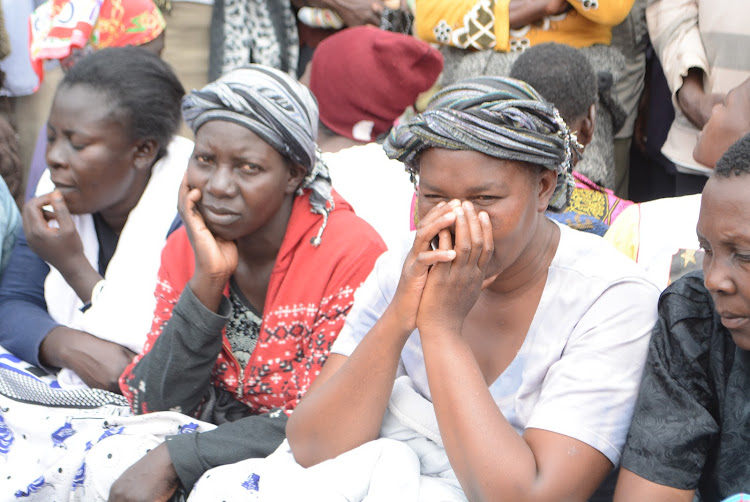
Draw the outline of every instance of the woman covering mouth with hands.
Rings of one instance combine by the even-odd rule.
[[[479,77],[448,86],[433,97],[425,112],[394,130],[384,146],[390,157],[403,160],[418,183],[419,224],[412,244],[383,255],[357,295],[356,302],[322,372],[289,421],[286,433],[294,460],[311,472],[356,452],[377,438],[390,438],[411,445],[402,435],[389,435],[402,399],[420,401],[439,426],[438,452],[420,457],[422,478],[443,454],[445,470],[434,477],[446,490],[439,500],[586,500],[618,461],[631,418],[653,322],[658,289],[647,281],[636,266],[599,238],[570,229],[544,217],[546,208],[564,208],[571,184],[570,175],[578,143],[555,109],[524,82],[498,77]],[[268,490],[294,490],[295,482],[274,486],[266,476]],[[414,498],[437,496],[421,483]],[[209,486],[222,482],[221,476],[211,476]]]

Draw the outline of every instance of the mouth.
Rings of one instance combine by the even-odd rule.
[[[64,183],[53,180],[52,181],[55,186],[55,188],[63,192],[75,190],[78,188],[76,186],[72,184]]]
[[[723,326],[730,330],[737,330],[746,327],[750,324],[750,318],[747,317],[725,312],[723,313],[719,313],[721,320]]]
[[[201,204],[201,213],[206,221],[210,223],[222,226],[228,225],[240,219],[241,215],[237,213],[222,207],[218,207],[208,204]]]

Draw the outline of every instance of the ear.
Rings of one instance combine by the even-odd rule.
[[[554,170],[543,168],[541,174],[540,172],[538,187],[538,204],[537,208],[538,212],[543,212],[547,209],[550,199],[551,199],[557,185],[557,172]]]
[[[289,162],[289,171],[286,189],[285,193],[288,195],[293,195],[297,190],[302,182],[304,178],[307,173],[306,169],[302,166],[295,163]]]
[[[581,122],[577,132],[578,141],[585,147],[592,142],[596,121],[596,105],[592,104],[589,108],[588,112]]]
[[[134,166],[137,170],[144,171],[149,171],[155,162],[159,151],[159,145],[155,140],[151,139],[137,140],[134,146]]]

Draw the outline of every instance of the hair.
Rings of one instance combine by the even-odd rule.
[[[716,163],[713,175],[722,178],[728,178],[733,175],[737,176],[750,174],[750,132],[741,138],[731,146],[727,150]]]
[[[529,48],[520,55],[511,68],[510,77],[527,82],[545,98],[556,106],[564,120],[569,123],[574,120],[586,116],[591,105],[596,103],[598,88],[598,78],[586,56],[580,51],[570,46],[556,43],[543,43]]]
[[[88,55],[75,64],[65,75],[58,88],[86,85],[97,91],[104,93],[112,102],[113,115],[118,115],[132,139],[153,139],[159,144],[159,156],[165,153],[167,146],[178,129],[181,121],[181,100],[185,93],[184,88],[169,65],[153,53],[140,47],[129,46],[106,48]]]

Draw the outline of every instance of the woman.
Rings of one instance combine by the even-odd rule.
[[[364,280],[385,247],[379,236],[331,189],[330,180],[315,143],[318,120],[317,105],[309,90],[282,72],[258,64],[233,71],[184,99],[183,116],[196,135],[196,143],[180,193],[180,213],[186,226],[171,235],[164,250],[157,288],[156,316],[143,355],[127,368],[120,386],[137,414],[172,409],[217,424],[234,421],[207,433],[172,437],[130,469],[113,488],[112,497],[132,496],[135,480],[144,498],[175,489],[179,480],[188,491],[206,468],[270,454],[282,442],[287,418],[320,370],[353,302],[353,293]]]
[[[376,493],[389,500],[586,500],[619,458],[631,416],[655,312],[658,290],[644,279],[638,268],[598,238],[547,220],[543,212],[553,200],[559,204],[569,191],[571,161],[577,145],[556,110],[523,82],[493,76],[467,80],[436,93],[424,113],[393,131],[385,146],[390,156],[404,161],[418,181],[420,225],[410,246],[384,254],[363,286],[323,371],[288,421],[287,434],[294,465],[284,461],[285,446],[264,462],[238,464],[237,474],[257,474],[268,500],[357,500]],[[230,485],[219,469],[205,475],[195,488],[196,499]]]
[[[694,272],[678,280],[666,289],[659,300],[659,320],[654,328],[639,398],[623,457],[623,468],[619,477],[615,499],[619,502],[653,500],[691,502],[695,496],[706,502],[716,502],[739,492],[750,492],[750,465],[747,461],[747,452],[750,447],[750,354],[750,281],[750,259],[747,254],[750,239],[748,191],[750,187],[750,134],[746,134],[727,150],[719,160],[702,193],[697,228],[698,241],[704,252],[702,272]],[[711,121],[716,126],[720,121],[715,111]]]
[[[57,377],[61,385],[93,387],[118,391],[118,377],[142,347],[154,309],[152,294],[162,247],[174,220],[178,187],[193,143],[173,136],[180,122],[180,101],[185,91],[170,68],[158,57],[139,47],[105,49],[85,58],[74,66],[59,85],[48,121],[46,158],[50,174],[40,182],[40,196],[26,202],[23,213],[24,234],[20,234],[0,286],[0,345],[18,357],[51,372],[64,369]]]

